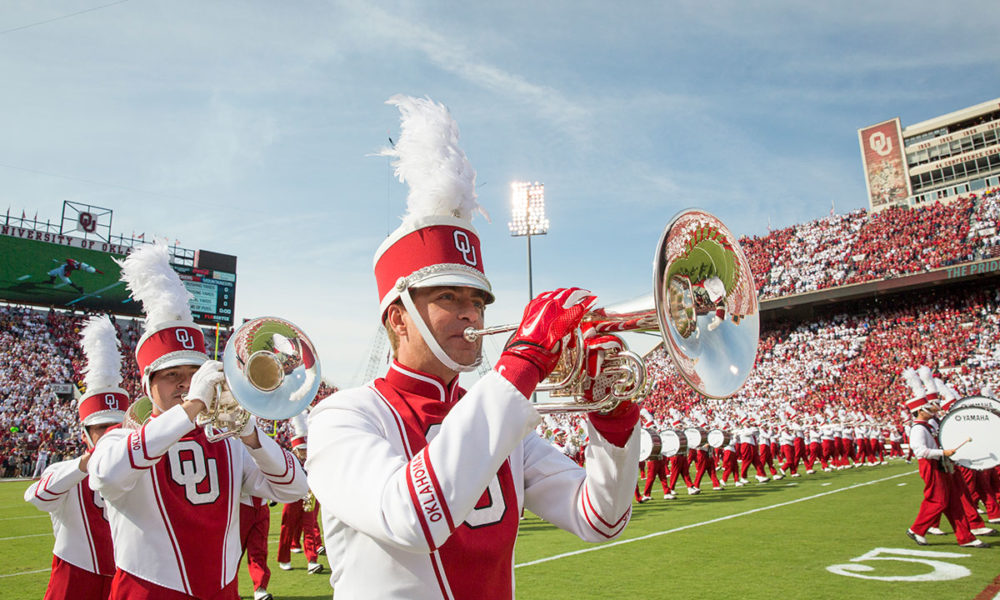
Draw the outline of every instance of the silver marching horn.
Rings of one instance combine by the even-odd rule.
[[[593,310],[584,316],[583,322],[597,333],[659,332],[666,350],[683,379],[698,393],[709,398],[728,398],[742,387],[754,366],[759,338],[759,308],[755,285],[748,261],[734,236],[718,218],[702,210],[688,209],[677,214],[666,227],[657,246],[653,267],[653,293],[625,303]],[[543,413],[585,412],[612,409],[622,402],[639,398],[647,394],[647,368],[642,358],[628,350],[605,356],[604,366],[596,378],[589,378],[584,367],[583,334],[577,329],[574,344],[567,344],[554,373],[536,389],[550,392],[551,397],[571,397],[568,401],[538,404],[536,408]],[[466,339],[473,341],[482,335],[516,331],[518,324],[476,330],[471,327],[465,331]],[[583,399],[583,391],[592,389],[592,402]]]
[[[251,414],[257,417],[276,421],[290,418],[304,411],[316,396],[321,380],[320,364],[314,346],[302,330],[290,322],[276,317],[260,317],[246,322],[233,333],[226,345],[222,358],[225,383],[217,386],[215,408],[211,413],[205,412],[197,416],[196,424],[203,426],[208,440],[213,442],[238,435],[249,421]]]

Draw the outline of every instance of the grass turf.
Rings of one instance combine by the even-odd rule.
[[[635,506],[632,520],[620,540],[602,545],[588,545],[527,513],[517,543],[515,572],[518,598],[554,600],[565,598],[710,598],[771,599],[775,598],[914,600],[973,599],[992,586],[1000,574],[1000,545],[986,550],[958,548],[952,536],[929,536],[930,546],[918,547],[904,535],[919,506],[922,484],[913,466],[896,460],[888,465],[812,475],[714,492],[708,489],[697,496],[687,496],[680,485],[678,500],[666,501],[656,494],[653,501]],[[0,599],[42,598],[47,581],[52,543],[50,520],[21,498],[29,482],[0,482]],[[270,539],[271,591],[278,600],[330,598],[328,575],[306,575],[304,555],[292,554],[293,571],[279,571],[275,561],[281,510],[273,508]],[[240,573],[240,588],[244,598],[253,598],[245,566]],[[832,572],[827,568],[847,564],[839,571],[864,577],[903,578],[891,581],[861,578]],[[943,581],[911,581],[943,573],[958,577]],[[851,561],[874,551],[871,561]],[[946,553],[941,557],[913,552]],[[992,599],[997,589],[981,596]]]

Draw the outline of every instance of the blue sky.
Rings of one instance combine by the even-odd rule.
[[[302,325],[318,345],[326,375],[339,385],[351,384],[362,368],[377,321],[377,299],[370,265],[374,250],[404,212],[406,188],[390,178],[386,159],[371,156],[398,133],[398,112],[383,102],[396,93],[430,97],[449,106],[462,131],[462,146],[478,173],[479,199],[494,221],[475,220],[483,240],[486,265],[499,299],[486,318],[493,324],[515,320],[527,299],[525,240],[509,236],[509,182],[520,179],[545,182],[551,233],[533,241],[534,290],[580,284],[611,304],[649,292],[653,247],[670,216],[692,205],[718,214],[737,235],[765,234],[768,226],[781,227],[867,206],[856,129],[898,116],[904,126],[1000,96],[999,6],[995,1],[815,2],[426,2],[45,1],[5,1],[0,14],[0,208],[58,220],[63,199],[113,208],[115,232],[165,236],[186,246],[238,255],[237,317],[279,314]]]

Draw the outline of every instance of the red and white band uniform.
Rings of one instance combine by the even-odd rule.
[[[803,463],[807,460],[807,448],[805,438],[805,433],[802,427],[797,423],[793,423],[792,428],[792,432],[794,439],[793,443],[795,451],[792,466],[792,470],[797,470],[798,464]]]
[[[664,496],[671,493],[672,489],[668,482],[670,475],[667,464],[667,458],[661,455],[651,456],[645,461],[645,485],[642,496],[650,496],[655,480],[659,478]]]
[[[196,428],[180,404],[151,419],[138,429],[118,428],[108,432],[98,443],[91,461],[91,485],[105,497],[114,541],[118,578],[135,578],[196,598],[213,598],[224,589],[236,593],[236,577],[242,552],[240,536],[240,499],[243,493],[287,503],[303,496],[307,490],[306,478],[297,460],[269,437],[259,433],[260,448],[252,449],[236,438],[209,443],[201,426]],[[135,597],[134,591],[120,597]]]
[[[771,476],[776,476],[778,473],[773,463],[771,436],[767,429],[761,428],[758,434],[758,450],[761,464],[765,469],[765,473],[769,472]]]
[[[856,464],[855,460],[856,454],[855,455],[854,434],[853,427],[848,426],[844,426],[841,428],[842,466],[847,467],[851,466],[852,463]]]
[[[737,447],[735,440],[737,436],[733,435],[730,442],[722,448],[722,460],[723,474],[721,478],[721,483],[725,484],[731,475],[734,481],[739,481],[739,469]]]
[[[826,423],[820,427],[820,436],[823,465],[824,470],[829,470],[830,465],[836,465],[836,457],[834,429],[832,424]]]
[[[25,500],[50,514],[55,539],[52,570],[45,600],[67,599],[100,600],[108,597],[115,568],[111,532],[105,512],[105,505],[102,497],[88,486],[88,473],[80,470],[81,457],[52,464],[43,472],[40,480],[32,484],[25,493]]]
[[[917,419],[910,429],[910,445],[918,461],[919,473],[924,482],[924,496],[916,518],[910,530],[918,535],[924,536],[930,527],[935,526],[942,513],[947,518],[955,532],[957,543],[961,544],[976,541],[961,503],[961,493],[956,480],[946,473],[941,463],[944,455],[935,438],[927,421]]]
[[[752,426],[748,426],[737,430],[739,458],[741,463],[739,480],[745,480],[751,465],[753,465],[759,478],[766,477],[765,472],[758,453],[756,437],[757,432],[757,428]]]
[[[714,488],[721,488],[719,479],[716,473],[716,466],[713,449],[708,445],[707,441],[693,450],[696,470],[693,482],[695,487],[700,489],[702,479],[706,472],[709,474]]]
[[[788,426],[782,426],[779,430],[778,437],[782,460],[780,466],[782,470],[794,476],[797,475],[797,464],[794,444],[796,439]]]
[[[638,461],[638,425],[623,448],[610,443],[587,421],[589,439],[584,470],[532,432],[542,418],[524,395],[495,370],[484,376],[466,393],[457,386],[457,377],[448,386],[436,377],[393,363],[386,377],[366,387],[342,391],[324,400],[310,412],[309,471],[323,477],[310,477],[311,488],[326,507],[323,518],[333,585],[339,598],[370,598],[372,589],[392,589],[397,598],[480,598],[486,589],[494,598],[513,597],[513,550],[521,513],[526,509],[590,542],[616,538],[631,516],[631,493],[635,487],[634,466]],[[339,459],[349,449],[348,455],[368,457],[365,461]]]
[[[267,548],[270,523],[270,510],[268,502],[259,497],[244,494],[241,498],[240,505],[240,528],[241,544],[247,558],[247,568],[255,590],[266,589],[270,578],[270,569],[267,563]]]
[[[288,563],[291,559],[291,550],[300,535],[302,536],[302,548],[308,563],[316,563],[318,559],[318,550],[323,543],[317,520],[317,515],[319,511],[319,501],[315,502],[313,510],[305,511],[305,499],[301,499],[285,504],[282,511],[278,553],[277,559],[279,563]]]

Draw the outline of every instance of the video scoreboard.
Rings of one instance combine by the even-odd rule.
[[[3,224],[0,228],[0,300],[12,303],[106,312],[137,317],[142,314],[142,306],[131,299],[124,283],[120,279],[120,267],[115,259],[122,260],[130,250],[128,245],[113,244],[65,235],[42,232],[34,229]],[[195,323],[231,327],[234,321],[236,274],[236,256],[200,250],[195,253],[193,266],[172,265],[193,297],[190,303]]]
[[[236,274],[219,271],[190,267],[174,266],[186,288],[193,296],[190,302],[193,317],[197,323],[218,323],[224,326],[232,326],[235,295]]]

